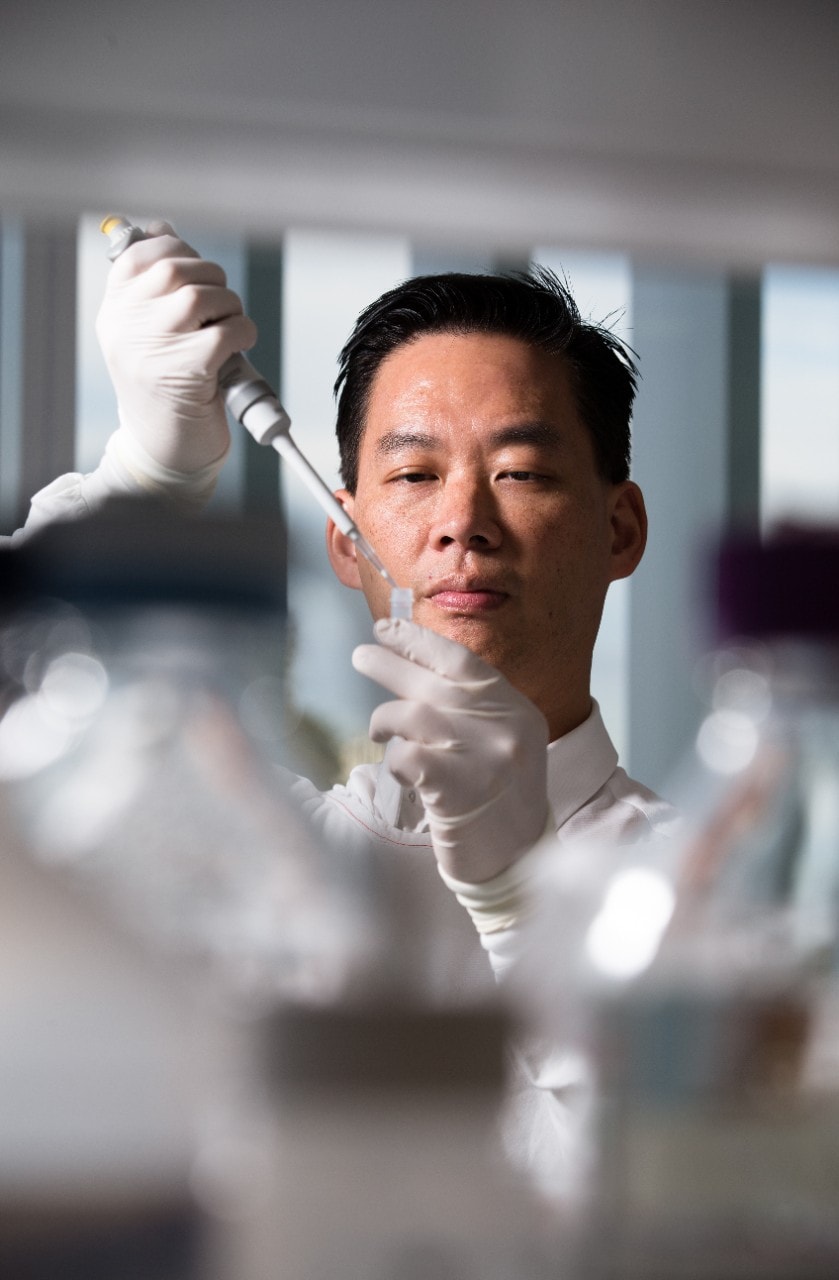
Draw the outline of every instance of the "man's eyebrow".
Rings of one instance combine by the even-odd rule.
[[[397,429],[384,433],[376,443],[376,453],[385,456],[399,451],[406,448],[430,449],[439,443],[438,438],[431,434],[406,428],[407,429]]]
[[[555,446],[561,443],[563,434],[560,429],[544,421],[536,420],[508,425],[491,432],[487,442],[494,448],[501,448],[512,445],[531,445],[539,447]],[[439,438],[433,434],[407,428],[393,430],[383,434],[376,443],[376,454],[386,456],[407,448],[431,449],[439,444]]]
[[[511,445],[556,446],[562,442],[563,434],[561,429],[542,420],[535,420],[510,425],[499,429],[489,435],[490,443],[497,448]]]

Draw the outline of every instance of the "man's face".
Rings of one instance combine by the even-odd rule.
[[[356,496],[339,495],[399,585],[414,589],[414,620],[463,644],[499,670],[540,707],[557,737],[588,715],[591,656],[608,582],[632,571],[643,549],[643,502],[634,484],[610,485],[598,476],[590,436],[579,418],[564,361],[507,336],[427,334],[395,350],[380,366],[373,384],[359,459]],[[329,543],[334,567],[346,585],[360,586],[376,619],[389,613],[389,590],[383,579],[332,530]]]

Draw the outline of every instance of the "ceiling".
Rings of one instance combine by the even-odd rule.
[[[545,243],[626,249],[640,255],[708,261],[745,269],[769,260],[839,263],[839,5],[827,0],[520,0],[506,5],[487,0],[331,0],[147,1],[120,5],[4,0],[0,14],[0,212],[51,217],[114,208],[196,217],[265,237],[302,225],[407,233],[416,239],[514,252]]]

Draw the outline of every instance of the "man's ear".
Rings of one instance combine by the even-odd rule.
[[[632,481],[626,481],[614,486],[610,497],[611,555],[611,582],[631,575],[637,567],[644,553],[647,537],[647,516],[642,490]]]
[[[357,590],[363,589],[359,573],[356,546],[349,537],[340,531],[333,521],[329,518],[326,530],[327,552],[333,570],[341,584]],[[352,496],[346,489],[339,489],[334,495],[352,518],[354,514],[354,501]]]

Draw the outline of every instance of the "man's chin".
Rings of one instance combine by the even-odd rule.
[[[502,670],[510,660],[511,654],[510,638],[504,634],[497,618],[493,620],[491,616],[476,617],[453,614],[443,614],[433,609],[426,611],[419,607],[414,610],[414,621],[447,638],[461,644],[490,665]]]

